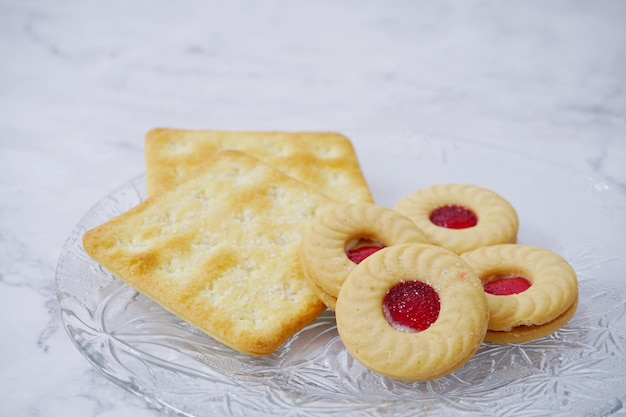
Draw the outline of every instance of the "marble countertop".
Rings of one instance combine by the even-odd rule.
[[[55,270],[60,250],[76,223],[98,200],[125,181],[143,172],[143,136],[153,127],[255,130],[395,130],[474,141],[527,154],[601,179],[616,192],[626,194],[626,3],[619,1],[434,1],[234,1],[80,1],[9,0],[0,2],[0,219],[0,416],[156,417],[161,414],[103,377],[74,347],[61,322],[55,290]]]

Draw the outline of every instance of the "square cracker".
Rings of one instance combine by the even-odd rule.
[[[234,151],[226,151],[216,154],[196,175],[157,195],[151,196],[127,212],[85,233],[82,244],[90,256],[120,279],[157,302],[166,309],[233,349],[252,355],[270,354],[289,337],[314,320],[326,308],[308,285],[299,265],[299,248],[303,229],[313,217],[317,208],[329,204],[332,200],[303,183],[245,153]]]
[[[198,167],[205,165],[212,155],[221,150],[231,149],[248,153],[283,171],[287,174],[316,188],[338,202],[373,202],[372,196],[361,169],[354,149],[349,139],[341,134],[329,132],[245,132],[232,131],[187,130],[160,128],[149,131],[145,139],[145,152],[148,193],[153,195],[171,187]]]

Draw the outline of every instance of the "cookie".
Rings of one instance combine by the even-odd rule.
[[[373,198],[361,169],[354,149],[349,139],[341,134],[330,132],[254,132],[170,129],[160,128],[149,131],[145,139],[145,151],[147,186],[149,195],[153,195],[171,187],[188,175],[192,175],[197,168],[205,166],[214,154],[222,150],[236,150],[247,153],[320,191],[338,202],[372,202]]]
[[[338,297],[335,313],[339,335],[349,353],[365,367],[384,376],[407,381],[422,381],[435,379],[454,371],[464,365],[478,349],[486,333],[488,320],[487,300],[480,281],[470,266],[453,252],[437,246],[417,243],[392,246],[382,249],[368,257],[355,267],[343,284]]]
[[[83,246],[88,254],[111,273],[177,316],[233,349],[251,355],[263,355],[271,353],[288,338],[314,320],[326,307],[315,294],[302,272],[298,261],[303,229],[313,218],[317,209],[331,203],[331,199],[307,185],[248,155],[237,151],[226,151],[217,154],[206,163],[201,173],[147,199],[127,212],[85,233],[83,237]]]
[[[504,243],[516,243],[519,223],[517,213],[511,204],[497,193],[482,187],[466,184],[439,184],[418,190],[404,197],[395,205],[394,209],[410,218],[428,237],[433,244],[447,248],[459,254],[479,247]]]
[[[406,243],[428,243],[427,237],[410,219],[391,209],[370,203],[346,203],[330,205],[319,210],[314,219],[305,230],[302,242],[301,261],[305,275],[313,282],[318,294],[325,302],[330,309],[334,309],[337,296],[345,279],[358,262],[382,247]]]
[[[503,244],[480,248],[460,255],[474,270],[481,280],[485,290],[490,312],[489,328],[490,334],[486,341],[526,341],[547,335],[564,325],[575,312],[578,295],[578,287],[576,273],[565,259],[553,252],[543,248],[533,246],[516,244]],[[505,332],[512,332],[505,338]]]
[[[488,330],[483,341],[498,344],[523,343],[541,338],[549,335],[555,332],[567,324],[572,318],[577,310],[578,304],[578,297],[567,310],[555,319],[543,325],[523,326],[519,326],[507,331],[498,331]]]

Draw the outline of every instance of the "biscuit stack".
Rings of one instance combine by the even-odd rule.
[[[82,244],[89,255],[117,277],[182,319],[233,349],[251,355],[268,355],[327,308],[335,310],[339,334],[350,353],[370,370],[401,380],[418,381],[441,377],[465,364],[484,340],[500,343],[529,340],[546,335],[564,325],[575,312],[577,297],[576,277],[568,263],[545,249],[516,245],[517,214],[506,200],[489,190],[469,185],[450,184],[434,186],[407,196],[392,209],[375,205],[351,143],[346,137],[335,133],[241,132],[156,129],[147,134],[145,144],[148,198],[134,208],[85,233]],[[527,286],[516,293],[501,289],[508,284],[525,280]],[[440,224],[440,218],[451,219],[453,226]]]
[[[289,337],[314,320],[326,308],[305,280],[299,262],[300,245],[304,228],[312,219],[317,209],[334,202],[333,198],[351,202],[371,201],[371,196],[350,141],[341,135],[332,133],[278,133],[193,131],[158,129],[148,133],[145,144],[148,198],[133,209],[85,233],[83,243],[86,252],[114,275],[168,310],[231,348],[250,355],[270,354]]]

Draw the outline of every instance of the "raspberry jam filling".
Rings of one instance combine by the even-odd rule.
[[[431,212],[429,218],[432,223],[438,226],[453,229],[462,229],[472,227],[478,223],[478,219],[475,213],[469,209],[458,205],[445,205],[436,209]]]
[[[376,252],[385,247],[385,245],[375,241],[367,239],[357,239],[349,243],[346,247],[345,252],[347,256],[350,260],[356,264],[358,264],[368,257],[372,254]]]
[[[439,296],[435,290],[429,285],[420,281],[403,281],[389,289],[383,300],[383,312],[389,324],[397,330],[405,332],[419,332],[427,329],[437,320],[440,309],[440,301]]]
[[[354,263],[358,264],[368,257],[382,248],[377,246],[365,246],[363,247],[355,248],[347,251],[346,253],[349,259]]]
[[[501,296],[517,294],[525,291],[531,286],[531,282],[527,279],[521,276],[501,276],[482,282],[484,291],[492,295]]]

